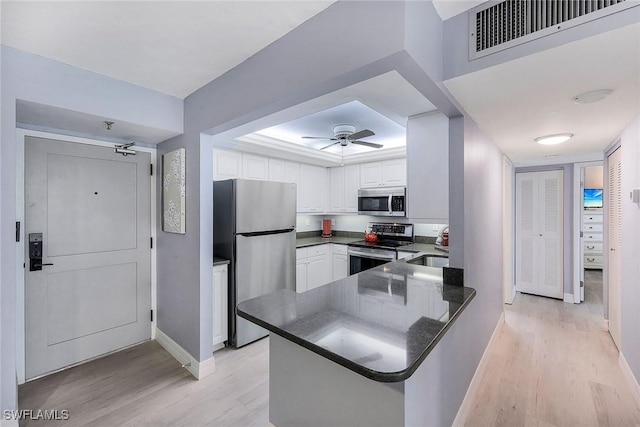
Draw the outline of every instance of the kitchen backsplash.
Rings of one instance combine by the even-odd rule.
[[[322,220],[327,218],[335,221],[335,224],[331,226],[333,230],[359,232],[363,232],[367,229],[369,222],[383,222],[387,221],[404,222],[411,222],[403,219],[367,216],[361,215],[328,215],[324,216],[316,215],[297,215],[296,232],[319,231],[322,229]],[[439,231],[446,225],[438,224],[424,224],[414,223],[414,234],[418,236],[438,237]]]

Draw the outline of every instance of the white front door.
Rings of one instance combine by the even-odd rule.
[[[609,235],[608,240],[609,245],[608,260],[609,316],[609,327],[610,333],[618,349],[621,349],[621,252],[620,254],[621,242],[622,208],[622,173],[621,148],[619,148],[608,157],[608,192],[609,196],[608,201],[607,208]]]
[[[26,239],[25,294],[26,340],[25,369],[27,379],[51,372],[150,338],[151,279],[150,224],[150,155],[142,152],[124,157],[108,148],[27,136],[25,143],[25,223]],[[39,237],[34,233],[41,233],[41,261],[30,259],[29,238]],[[32,265],[42,264],[41,270],[33,269]]]

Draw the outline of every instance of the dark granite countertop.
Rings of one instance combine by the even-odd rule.
[[[412,243],[414,244],[399,247],[398,251],[419,253],[422,254],[426,254],[432,256],[443,257],[448,258],[449,254],[447,252],[440,250],[437,246],[433,244],[417,243]]]
[[[349,369],[370,379],[382,382],[398,382],[408,379],[427,356],[476,293],[472,288],[442,284],[442,269],[408,264],[401,262],[392,262],[302,293],[282,290],[240,303],[237,310],[240,316]]]
[[[341,244],[345,245],[359,240],[363,240],[364,237],[353,237],[335,236],[328,238],[323,238],[320,236],[313,237],[309,237],[301,238],[296,239],[296,248],[300,248],[305,247],[331,243]]]
[[[216,266],[221,265],[228,264],[231,262],[228,260],[220,257],[214,256],[214,258],[213,265]]]

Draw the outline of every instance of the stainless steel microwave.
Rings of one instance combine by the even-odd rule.
[[[362,215],[406,217],[406,187],[385,187],[383,188],[378,188],[362,189],[358,190],[358,213]]]

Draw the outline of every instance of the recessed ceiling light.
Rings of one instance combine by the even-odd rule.
[[[548,159],[555,159],[559,157],[559,155],[557,154],[553,154],[549,155],[544,156]]]
[[[575,104],[588,104],[597,102],[605,98],[610,95],[613,91],[609,89],[601,89],[599,90],[595,90],[586,92],[578,95],[572,98]]]
[[[547,145],[554,145],[559,144],[565,142],[571,138],[574,135],[570,133],[566,133],[562,134],[558,134],[550,135],[542,137],[535,138],[535,140],[538,144]]]

